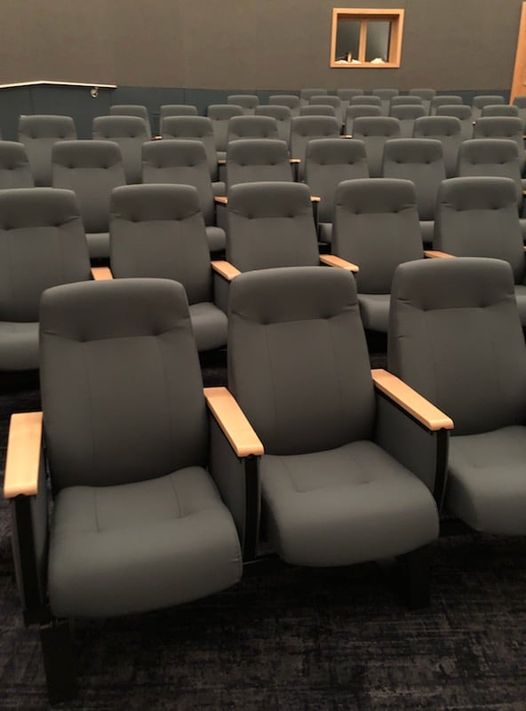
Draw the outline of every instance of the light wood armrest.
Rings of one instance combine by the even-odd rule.
[[[207,404],[221,429],[227,438],[237,456],[241,458],[251,456],[260,456],[264,454],[264,447],[257,435],[232,394],[224,387],[203,388]]]
[[[215,196],[214,199],[215,203],[223,205],[227,205],[228,203],[228,197],[224,196]]]
[[[217,162],[217,164],[222,166],[226,165],[226,159],[218,159]]]
[[[311,202],[314,203],[319,203],[320,201],[320,197],[318,196],[311,196]]]
[[[151,140],[155,141],[162,140],[163,140],[163,137],[160,135],[154,135],[156,136],[152,136]]]
[[[455,258],[455,256],[441,251],[431,250],[424,250],[424,257],[428,258],[443,259]]]
[[[292,158],[290,159],[289,160],[290,164],[299,164],[301,163],[301,159],[296,158]]]
[[[348,139],[352,139],[352,134],[343,134],[341,137],[341,138]]]
[[[354,264],[335,255],[320,255],[320,262],[328,266],[345,269],[354,273],[359,272],[359,267]]]
[[[219,274],[228,281],[231,281],[241,273],[235,266],[230,263],[226,261],[216,260],[211,262],[212,269]]]
[[[110,268],[106,267],[92,267],[91,270],[92,278],[97,281],[112,280],[113,276]]]
[[[4,496],[8,499],[13,498],[19,495],[32,496],[37,494],[40,466],[43,416],[41,412],[13,414],[10,421],[4,483]]]
[[[383,369],[374,369],[371,371],[374,384],[376,388],[386,395],[420,422],[424,425],[431,431],[435,431],[443,429],[449,430],[454,428],[454,423],[449,417],[405,383],[394,375]]]

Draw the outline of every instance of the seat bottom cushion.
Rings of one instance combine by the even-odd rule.
[[[423,243],[429,248],[431,248],[433,243],[434,237],[434,227],[435,223],[431,220],[422,220],[419,222],[421,231]]]
[[[20,371],[38,369],[39,365],[39,326],[38,322],[4,322],[0,321],[0,370],[7,371]]]
[[[197,345],[198,351],[207,351],[225,346],[227,338],[227,332],[228,322],[226,314],[218,308],[215,304],[207,302],[202,302],[196,304],[190,305],[189,309],[194,335]]]
[[[438,512],[432,495],[423,483],[372,441],[358,441],[332,450],[292,456],[264,455],[261,461],[261,485],[271,542],[281,558],[293,564],[312,566],[340,566],[404,554],[429,543],[438,536]]]
[[[87,233],[86,235],[90,259],[110,258],[110,242],[109,233]]]
[[[159,478],[125,485],[102,487],[79,486],[63,489],[56,498],[51,535],[49,565],[49,592],[52,611],[56,616],[97,618],[164,608],[200,598],[227,588],[238,581],[242,572],[241,552],[233,520],[206,471],[199,467],[189,467]]]
[[[494,534],[511,535],[526,535],[526,426],[512,426],[481,434],[450,437],[449,472],[446,492],[446,509],[462,520],[475,530]]]
[[[214,226],[207,226],[206,231],[209,247],[210,252],[220,252],[225,249],[226,241],[225,231],[222,228]]]
[[[526,285],[515,285],[515,293],[517,305],[522,326],[526,328]]]
[[[368,330],[383,332],[387,333],[388,329],[389,312],[390,304],[390,294],[359,294],[358,298],[361,316],[364,327]]]

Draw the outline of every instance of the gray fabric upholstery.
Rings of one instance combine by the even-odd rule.
[[[291,109],[287,106],[273,105],[264,105],[256,107],[255,115],[268,116],[273,118],[277,121],[278,135],[278,139],[285,141],[288,145],[290,141],[290,133],[292,113]]]
[[[163,134],[164,128],[164,122],[166,118],[176,116],[180,117],[182,116],[189,117],[198,115],[198,111],[195,106],[184,104],[170,104],[160,106],[160,117],[159,122],[161,135]]]
[[[391,106],[391,116],[399,120],[400,124],[400,138],[412,138],[413,136],[415,120],[426,115],[426,109],[421,105],[414,105],[399,104]]]
[[[172,279],[183,284],[190,306],[190,318],[199,350],[207,350],[223,346],[226,342],[227,322],[225,315],[212,302],[212,278],[209,259],[209,250],[203,217],[200,211],[198,194],[194,187],[179,185],[153,185],[129,186],[115,189],[112,196],[111,233],[111,267],[115,278],[147,277]]]
[[[422,236],[422,240],[425,246],[431,246],[433,242],[434,238],[435,230],[435,224],[434,220],[430,220],[426,221],[419,221]]]
[[[482,109],[486,106],[493,105],[503,105],[505,102],[503,97],[499,95],[482,95],[474,97],[472,104],[472,110],[473,120],[476,121],[481,117]]]
[[[38,368],[38,326],[40,297],[44,290],[55,285],[90,279],[90,266],[86,240],[74,194],[68,191],[45,188],[0,191],[0,370],[25,370]]]
[[[515,299],[512,273],[509,265],[500,260],[481,258],[426,260],[400,265],[394,276],[391,300],[389,352],[389,369],[453,418],[455,436],[474,435],[514,425],[523,425],[526,418],[526,351]]]
[[[346,111],[349,105],[352,98],[359,96],[363,96],[365,90],[356,88],[347,88],[343,89],[337,89],[336,94],[341,99],[342,105],[343,117],[345,117]]]
[[[296,95],[290,95],[281,94],[277,95],[273,95],[269,96],[268,101],[269,105],[273,105],[284,106],[288,107],[291,111],[292,116],[296,116],[299,115],[300,103],[300,98]]]
[[[495,177],[507,177],[514,181],[516,188],[516,198],[518,202],[522,202],[523,185],[521,179],[521,165],[516,143],[508,139],[472,139],[462,143],[459,152],[458,177],[490,176]]]
[[[385,142],[390,139],[395,139],[400,137],[400,125],[397,119],[391,117],[384,116],[380,117],[360,117],[354,119],[353,130],[353,137],[363,141],[366,149],[370,178],[377,178],[382,175],[383,155]]]
[[[211,121],[215,139],[216,149],[219,152],[225,152],[227,143],[228,126],[230,118],[243,115],[243,109],[239,106],[224,104],[218,104],[208,106],[207,114]]]
[[[461,122],[461,133],[463,141],[473,139],[473,124],[472,111],[471,107],[462,104],[456,105],[446,105],[448,104],[437,107],[435,114],[438,116],[449,116],[458,118]]]
[[[229,190],[233,185],[250,182],[279,181],[293,181],[292,168],[290,164],[287,144],[283,140],[263,138],[260,139],[241,139],[233,141],[228,144],[226,162],[226,182]]]
[[[364,328],[371,331],[375,331],[387,334],[388,330],[389,311],[390,303],[390,294],[368,294],[364,293],[358,295],[361,316]]]
[[[433,220],[437,193],[441,182],[445,179],[445,169],[442,145],[440,141],[433,139],[393,139],[386,142],[384,149],[383,177],[388,178],[395,178],[411,180],[415,185],[420,220],[425,221]]]
[[[524,126],[526,130],[526,96],[516,96],[512,104],[517,107],[519,116],[523,122]]]
[[[399,95],[399,89],[381,89],[372,89],[372,95],[381,98],[381,103],[382,113],[385,117],[389,115],[390,102],[392,98]]]
[[[131,105],[115,104],[110,107],[110,114],[116,116],[132,116],[142,118],[145,122],[148,137],[151,137],[151,124],[148,109],[143,105]]]
[[[328,116],[336,118],[336,112],[335,108],[329,105],[317,104],[312,105],[310,104],[300,108],[299,116]]]
[[[35,186],[50,186],[52,182],[52,166],[51,155],[52,147],[55,142],[76,139],[76,130],[73,118],[68,116],[42,115],[31,115],[29,116],[20,116],[18,127],[18,139],[25,147],[28,159],[30,163]]]
[[[369,173],[364,142],[357,140],[344,140],[337,138],[329,138],[325,139],[314,139],[308,143],[305,164],[305,181],[309,186],[313,195],[321,197],[318,207],[318,218],[321,223],[329,223],[333,222],[335,192],[338,186],[342,181],[369,177]]]
[[[229,193],[228,212],[228,227],[226,251],[227,259],[242,272],[275,267],[302,266],[313,266],[319,263],[317,240],[309,189],[306,185],[292,182],[269,182],[267,183],[248,183],[233,186]]]
[[[144,120],[136,116],[108,116],[96,117],[93,122],[93,140],[108,140],[116,143],[120,146],[125,175],[127,183],[140,183],[142,179],[142,172],[141,155],[143,143],[149,139],[149,132]]]
[[[109,249],[108,234],[111,190],[126,183],[120,147],[113,141],[80,140],[56,143],[52,150],[53,174],[53,187],[73,190],[77,198],[87,238],[91,257],[109,257]]]
[[[222,227],[214,226],[215,225],[206,226],[206,231],[210,252],[220,252],[224,251],[226,242],[225,231]]]
[[[423,108],[426,113],[424,106],[424,101],[421,97],[417,96],[411,96],[405,95],[401,96],[397,95],[391,98],[390,103],[390,115],[392,115],[392,109],[397,106],[419,106]]]
[[[515,117],[519,117],[519,110],[517,106],[505,104],[491,104],[483,107],[481,111],[481,117],[508,116]]]
[[[227,151],[229,142],[235,140],[245,138],[278,139],[279,138],[277,122],[274,118],[267,116],[257,116],[248,116],[232,117],[229,122],[227,141]]]
[[[346,110],[345,117],[345,133],[349,135],[353,135],[353,128],[354,120],[359,117],[379,117],[383,115],[380,107],[375,105],[361,105],[363,104],[354,105],[350,104]]]
[[[310,97],[309,102],[310,105],[313,106],[319,105],[330,106],[334,109],[337,120],[342,124],[343,122],[343,112],[341,99],[338,96],[323,94],[321,95],[315,95]]]
[[[379,96],[363,95],[358,95],[351,98],[349,104],[350,106],[359,105],[364,105],[375,106],[382,109],[382,101]]]
[[[218,161],[212,122],[210,118],[195,115],[179,116],[165,116],[162,122],[161,132],[164,139],[175,139],[198,140],[204,146],[211,178],[213,182],[218,179]]]
[[[439,95],[441,96],[436,96],[431,99],[430,110],[430,115],[435,115],[438,108],[443,105],[461,105],[464,103],[462,97],[457,95]]]
[[[23,144],[11,141],[0,141],[0,190],[15,188],[30,188],[34,186],[34,182],[32,173],[25,148]]]
[[[313,96],[327,95],[328,93],[326,89],[318,88],[307,88],[305,89],[301,89],[300,94],[300,103],[302,106],[306,105],[310,102],[310,98]]]
[[[300,179],[303,179],[303,163],[305,159],[307,145],[310,140],[317,138],[334,138],[340,136],[340,126],[338,122],[334,117],[324,116],[300,116],[292,119],[291,128],[291,154],[293,158],[299,159],[303,162],[300,166]]]
[[[49,593],[52,610],[57,616],[97,618],[164,608],[192,600],[223,590],[239,580],[242,569],[240,549],[233,521],[205,469],[193,466],[147,481],[110,486],[74,486],[61,491],[56,500],[51,540],[49,571]]]
[[[515,141],[518,149],[520,164],[522,169],[524,165],[526,156],[523,137],[524,131],[523,121],[517,117],[487,117],[477,119],[474,128],[474,138],[489,139],[506,139]]]
[[[456,117],[440,116],[435,115],[416,119],[414,126],[414,138],[420,138],[437,139],[442,143],[446,177],[451,177],[455,176],[457,172],[458,154],[460,146],[462,142],[462,124]]]
[[[236,95],[229,95],[227,98],[227,104],[239,106],[243,109],[243,113],[249,115],[254,114],[255,108],[259,104],[259,100],[257,95],[244,94]]]
[[[429,88],[416,88],[408,90],[409,96],[416,96],[422,98],[426,111],[429,115],[431,108],[431,103],[432,99],[436,96],[436,90]]]

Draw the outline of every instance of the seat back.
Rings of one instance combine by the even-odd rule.
[[[239,139],[230,143],[227,148],[226,167],[226,182],[229,190],[234,185],[242,183],[272,181],[293,181],[292,169],[289,160],[287,144],[283,141],[276,139]]]
[[[383,177],[388,178],[394,178],[411,180],[415,185],[420,221],[433,220],[434,216],[437,192],[441,182],[445,179],[445,169],[442,146],[441,142],[435,139],[394,139],[386,142],[384,152]]]
[[[355,440],[369,439],[372,435],[374,412],[374,397],[366,344],[357,301],[355,284],[352,275],[346,271],[319,267],[305,267],[259,271],[241,275],[231,284],[228,353],[229,385],[262,440],[267,455],[292,455],[332,449]]]
[[[55,489],[72,486],[109,486],[141,481],[167,475],[183,467],[207,464],[207,422],[198,357],[189,317],[188,305],[183,286],[172,281],[157,279],[122,279],[64,286],[46,291],[42,299],[40,330],[41,346],[41,385],[47,450]]]
[[[269,105],[275,105],[284,106],[288,107],[291,111],[291,115],[295,116],[299,115],[300,103],[300,98],[295,95],[289,95],[281,94],[279,95],[270,95],[268,101]]]
[[[304,184],[289,182],[265,182],[234,185],[229,192],[226,252],[227,259],[241,271],[291,266],[313,266],[319,264],[316,229],[314,221],[309,188]]]
[[[47,115],[33,115],[29,116],[20,116],[18,127],[18,139],[25,147],[32,172],[35,186],[50,186],[52,181],[52,169],[51,154],[52,146],[58,141],[74,140],[77,136],[74,120],[70,116]]]
[[[523,123],[521,119],[517,117],[486,117],[477,119],[474,128],[473,138],[497,138],[513,140],[517,145],[522,170],[526,157],[523,134]]]
[[[523,122],[523,124],[526,128],[526,96],[516,96],[512,104],[517,107],[519,116]]]
[[[215,216],[213,191],[205,149],[201,142],[195,140],[168,139],[143,144],[143,183],[166,183],[188,185],[195,187],[198,192],[200,205],[206,225],[213,225]]]
[[[112,105],[110,108],[110,114],[117,116],[133,116],[141,118],[145,121],[148,137],[151,138],[151,126],[148,109],[142,105],[118,105]]]
[[[330,105],[316,104],[310,104],[300,108],[299,116],[331,116],[336,118],[336,111],[334,107]]]
[[[121,151],[119,145],[112,141],[86,140],[58,142],[52,148],[53,176],[53,187],[73,190],[77,197],[84,226],[87,233],[108,233],[111,191],[115,188],[126,183]]]
[[[519,117],[519,110],[517,106],[505,104],[491,104],[483,107],[481,111],[481,117],[509,116],[514,117]]]
[[[504,139],[472,139],[463,143],[459,150],[458,177],[490,176],[511,178],[514,182],[516,187],[516,201],[522,201],[521,165],[518,150],[515,141]]]
[[[275,104],[277,105],[261,105],[256,107],[255,114],[257,116],[267,116],[276,119],[278,131],[278,138],[286,142],[288,146],[290,139],[290,131],[292,114],[291,110],[288,106]]]
[[[424,106],[424,101],[421,97],[417,96],[412,96],[404,95],[400,96],[398,95],[392,97],[390,101],[390,110],[396,106]]]
[[[391,107],[391,116],[399,120],[400,124],[400,137],[405,138],[409,138],[413,137],[415,120],[426,115],[425,108],[421,105],[412,105],[398,104]]]
[[[423,138],[436,139],[440,141],[442,145],[446,172],[446,177],[451,177],[455,176],[457,172],[458,154],[460,146],[462,142],[462,126],[460,120],[454,117],[434,115],[417,119],[414,126],[414,138]]]
[[[382,109],[382,101],[380,97],[375,95],[358,95],[351,98],[349,105],[352,106],[358,105],[369,106],[375,106]]]
[[[351,135],[353,134],[354,122],[355,119],[361,117],[382,117],[382,112],[380,106],[370,105],[356,105],[350,104],[347,109],[345,116],[345,133]]]
[[[391,117],[381,116],[383,117],[359,117],[354,120],[353,133],[353,138],[358,139],[364,142],[366,150],[369,169],[369,173],[372,178],[380,177],[382,174],[383,154],[385,142],[390,139],[399,138],[401,130],[399,120]]]
[[[0,140],[0,190],[15,188],[29,188],[34,186],[33,176],[25,148],[23,144],[11,141],[4,141]]]
[[[169,117],[180,116],[198,116],[198,111],[196,106],[184,104],[170,104],[160,106],[160,125],[161,135],[163,132],[163,128],[164,120]]]
[[[309,105],[314,106],[318,105],[325,106],[330,106],[334,109],[336,118],[339,120],[340,124],[343,123],[343,117],[342,104],[341,99],[337,96],[324,94],[320,95],[315,95],[310,97],[309,101]]]
[[[516,283],[521,283],[525,274],[525,259],[521,228],[517,211],[515,185],[511,179],[502,177],[472,177],[447,180],[441,186],[438,195],[434,247],[460,257],[487,257],[505,260],[511,265]]]
[[[238,94],[236,95],[229,95],[227,98],[227,104],[239,106],[243,109],[243,113],[246,115],[253,115],[255,111],[255,107],[259,105],[259,99],[257,95],[245,94]]]
[[[243,116],[243,110],[240,106],[221,104],[209,105],[207,114],[211,121],[215,140],[216,150],[224,152],[226,149],[229,121],[233,116]]]
[[[435,114],[437,116],[449,116],[458,118],[461,122],[461,133],[463,141],[473,139],[473,123],[471,107],[462,104],[454,105],[445,104],[437,107]]]
[[[305,164],[305,181],[308,185],[313,195],[320,197],[320,202],[318,208],[318,218],[321,223],[333,222],[335,192],[340,182],[369,177],[369,173],[365,144],[359,140],[344,140],[337,138],[328,138],[326,139],[315,139],[309,142],[307,149]]]
[[[359,96],[363,96],[365,90],[357,88],[348,88],[344,89],[337,89],[337,95],[340,99],[342,104],[342,113],[344,117],[347,109],[349,105],[352,98]]]
[[[499,260],[470,258],[472,259],[424,260],[400,265],[393,280],[389,332],[389,369],[450,416],[455,424],[454,435],[466,435],[486,432],[514,424],[524,424],[526,413],[526,351],[515,296],[510,266]]]
[[[162,123],[162,133],[163,139],[174,139],[197,140],[202,144],[205,150],[210,175],[212,180],[217,180],[218,170],[218,161],[212,122],[209,118],[195,115],[177,115],[165,117]]]
[[[503,105],[505,102],[503,96],[497,95],[482,95],[474,97],[472,104],[472,113],[474,121],[478,120],[481,116],[482,110],[485,106],[494,105]]]
[[[419,223],[415,189],[411,181],[391,179],[364,179],[341,182],[336,191],[332,248],[334,254],[359,265],[360,270],[357,276],[358,292],[373,294],[390,294],[392,280],[396,267],[404,262],[423,258],[422,239]]]
[[[340,127],[337,120],[333,117],[325,116],[300,116],[292,119],[291,130],[291,151],[292,157],[304,161],[308,142],[313,139],[318,138],[334,138],[340,135]]]
[[[430,112],[431,115],[435,115],[438,107],[445,105],[461,105],[464,103],[461,96],[453,95],[441,95],[435,97],[431,99]]]
[[[75,195],[70,191],[47,188],[23,188],[0,191],[0,321],[17,322],[35,322],[39,320],[39,303],[42,292],[49,287],[65,283],[88,280],[90,276],[90,263],[86,239]]]
[[[309,88],[300,90],[300,105],[305,105],[309,104],[311,96],[327,95],[328,93],[326,89],[314,88]]]
[[[150,139],[145,120],[137,116],[127,116],[116,115],[96,117],[93,121],[93,140],[108,140],[116,143],[120,146],[125,175],[127,183],[140,183],[142,178],[141,156],[143,143]]]
[[[277,122],[273,117],[265,116],[254,116],[244,116],[234,117],[230,120],[228,128],[227,147],[229,142],[239,139],[248,138],[275,139],[279,138]]]
[[[381,102],[382,114],[387,117],[389,114],[390,103],[393,97],[399,96],[399,89],[391,89],[381,88],[372,90],[372,96],[380,98]]]
[[[114,190],[112,195],[110,229],[111,269],[116,278],[150,277],[171,279],[183,284],[190,304],[209,301],[211,296],[211,279],[209,250],[204,220],[200,209],[198,192],[195,187],[184,185],[153,184],[149,185],[125,186]]]

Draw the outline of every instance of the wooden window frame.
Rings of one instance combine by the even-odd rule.
[[[388,69],[399,68],[401,64],[401,57],[405,10],[403,9],[333,8],[332,15],[331,43],[330,52],[330,68],[345,68],[364,69],[368,68],[379,69]],[[389,57],[387,62],[381,63],[366,62],[367,26],[370,19],[377,20],[384,20],[391,23],[391,28],[389,48]],[[359,63],[353,63],[341,61],[337,62],[336,56],[338,22],[343,19],[360,21],[359,57]]]

